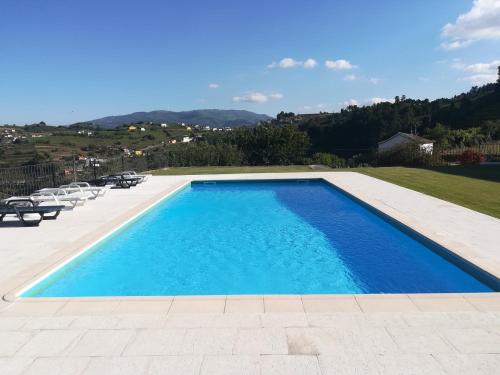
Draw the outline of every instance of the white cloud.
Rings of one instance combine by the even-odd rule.
[[[474,85],[483,85],[489,83],[495,82],[497,78],[497,70],[500,65],[500,60],[495,60],[489,63],[478,63],[467,65],[463,63],[459,62],[452,64],[452,68],[462,71],[469,74],[458,80],[468,82]]]
[[[446,40],[441,44],[444,49],[452,50],[466,47],[472,43],[482,40],[487,40],[500,39],[500,0],[474,0],[471,10],[464,14],[460,15],[454,23],[449,23],[444,26],[442,30],[442,37]]]
[[[221,86],[219,84],[215,83],[211,83],[207,86],[211,89],[217,89]]]
[[[392,103],[394,102],[394,99],[390,99],[379,97],[374,97],[367,100],[367,103],[371,105],[376,104],[387,102]]]
[[[274,62],[268,65],[267,67],[271,69],[276,68],[288,69],[291,68],[302,67],[306,69],[311,69],[315,68],[318,64],[316,60],[312,58],[308,58],[305,62],[301,61],[293,59],[293,58],[288,57],[276,62]]]
[[[353,81],[357,79],[356,75],[352,74],[348,75],[347,74],[344,78],[345,81]]]
[[[357,66],[352,65],[348,60],[340,59],[338,60],[326,60],[325,63],[326,68],[333,70],[350,70],[356,67]]]
[[[292,58],[286,57],[288,58],[284,58],[278,62],[274,62],[268,65],[268,68],[281,68],[285,69],[292,68],[302,65],[303,63],[300,61],[295,60]]]
[[[321,112],[332,111],[334,110],[334,106],[329,104],[319,103],[320,104],[310,105],[305,105],[301,107],[301,110],[309,111],[314,112]],[[338,104],[342,104],[344,103],[340,103]]]
[[[500,65],[500,60],[496,60],[489,63],[478,63],[469,65],[464,67],[464,70],[473,73],[487,73],[491,74],[492,73],[494,74],[497,70]]]
[[[359,106],[360,103],[356,100],[355,99],[351,99],[347,101],[345,101],[342,103],[344,107],[351,106]]]
[[[370,78],[370,82],[375,85],[378,85],[381,81],[382,83],[382,79],[380,78],[376,78],[372,77],[374,78]]]
[[[465,81],[470,83],[471,84],[479,86],[482,85],[495,82],[497,78],[496,74],[474,74],[476,75],[472,75],[461,78],[460,81]]]
[[[312,69],[316,67],[318,63],[317,62],[315,59],[312,58],[308,58],[303,64],[304,68],[308,69]]]
[[[283,98],[283,94],[279,93],[273,93],[269,95],[270,100],[271,99],[278,100]]]
[[[235,102],[254,103],[265,103],[271,100],[278,100],[283,98],[283,94],[279,93],[273,93],[268,95],[260,92],[251,92],[241,96],[236,96],[231,99]]]
[[[350,99],[350,100],[339,103],[343,108],[350,106],[357,106],[368,105],[370,106],[375,104],[384,103],[394,103],[394,99],[390,99],[382,97],[371,97],[373,98],[366,99],[361,101],[361,102],[355,99]]]
[[[454,50],[463,48],[468,46],[473,42],[471,41],[460,41],[456,40],[458,41],[448,42],[443,42],[441,45],[441,47],[447,50]]]

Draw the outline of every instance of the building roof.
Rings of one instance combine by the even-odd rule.
[[[419,144],[423,144],[434,143],[434,141],[412,134],[400,132],[397,133],[391,137],[385,140],[378,142],[379,145],[384,143],[398,136],[400,136],[408,139],[414,142]]]

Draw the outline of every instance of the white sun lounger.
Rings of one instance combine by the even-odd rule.
[[[104,186],[100,187],[96,186],[92,186],[86,182],[73,182],[66,185],[61,185],[60,188],[65,190],[68,192],[73,192],[88,193],[92,194],[92,199],[103,196],[111,189],[111,186]]]
[[[52,201],[57,203],[55,204],[63,204],[72,209],[77,206],[83,205],[89,198],[92,194],[77,192],[69,192],[63,189],[57,188],[46,188],[38,191],[30,195],[31,199],[36,202],[45,202]],[[65,205],[69,203],[69,206]]]
[[[36,204],[42,206],[46,203],[64,206],[64,209],[71,210],[78,205],[83,205],[87,200],[87,198],[68,196],[56,195],[50,192],[38,192],[28,196],[13,196],[2,201],[6,203],[12,200],[16,201],[19,200],[31,200]]]
[[[79,197],[85,197],[88,199],[95,199],[95,197],[93,193],[87,191],[87,192],[84,191],[78,187],[69,187],[67,188],[61,187],[57,188],[47,188],[41,189],[36,191],[36,193],[43,192],[50,192],[56,195]]]

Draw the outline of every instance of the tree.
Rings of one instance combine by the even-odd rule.
[[[444,146],[449,146],[450,129],[439,122],[434,128],[429,130],[426,134],[426,137],[435,141],[437,145]]]

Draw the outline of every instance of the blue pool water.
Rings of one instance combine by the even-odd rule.
[[[492,289],[445,259],[324,181],[304,181],[194,183],[159,204],[136,220],[97,245],[23,294],[32,297],[198,295],[252,294],[406,293],[430,292],[486,292]]]

